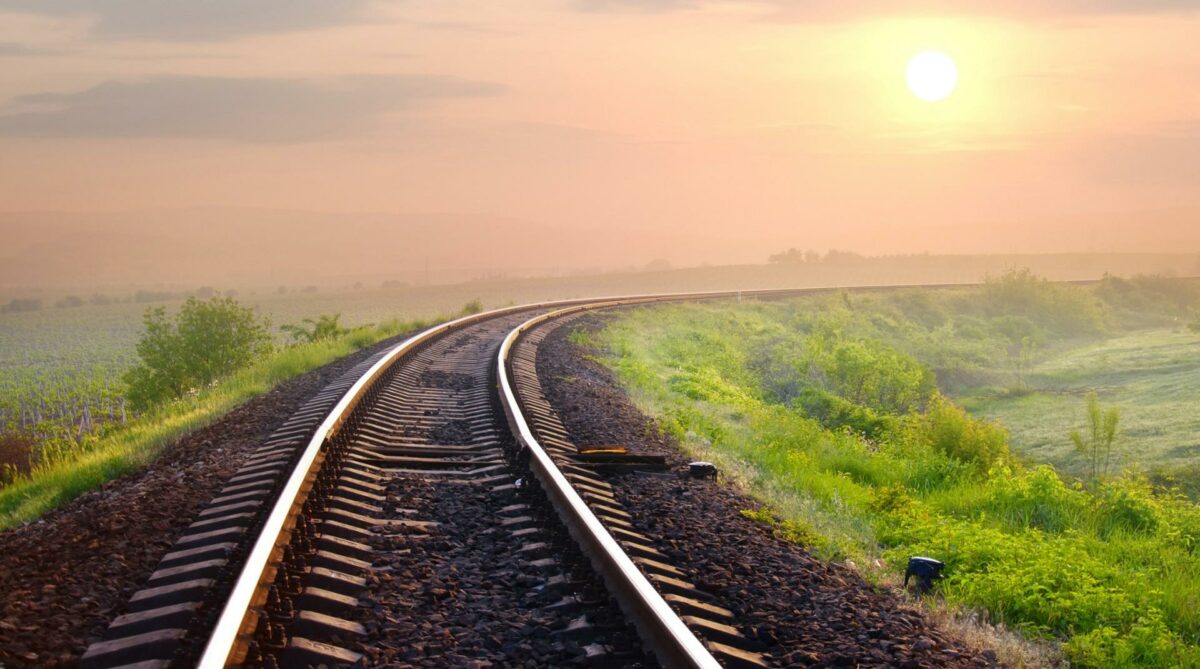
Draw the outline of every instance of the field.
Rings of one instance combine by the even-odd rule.
[[[132,292],[115,301],[106,300],[69,307],[53,307],[57,298],[38,310],[0,313],[0,528],[34,519],[41,513],[145,464],[171,439],[213,421],[238,404],[270,389],[275,383],[335,360],[361,347],[454,314],[465,304],[483,296],[488,307],[510,303],[514,298],[543,299],[544,284],[521,282],[495,285],[467,284],[445,287],[344,288],[340,290],[293,289],[260,293],[242,292],[235,297],[271,322],[280,349],[233,377],[140,416],[126,403],[122,374],[136,362],[135,346],[143,330],[142,318],[147,308],[162,306],[175,312],[183,299],[137,300]],[[341,313],[341,323],[353,331],[333,341],[295,346],[278,326],[333,313]]]
[[[336,338],[280,348],[265,357],[210,386],[158,406],[118,424],[104,425],[67,443],[50,443],[56,447],[53,452],[40,454],[31,471],[24,472],[0,488],[0,529],[36,519],[40,514],[122,475],[135,471],[154,459],[161,449],[178,437],[211,423],[245,401],[265,393],[280,382],[332,362],[368,345],[393,336],[428,326],[442,318],[425,321],[393,321],[354,329]]]
[[[1082,254],[1015,256],[905,256],[866,258],[852,254],[831,254],[816,262],[798,262],[785,257],[771,264],[574,275],[545,278],[489,278],[448,285],[337,285],[239,288],[236,297],[279,325],[322,314],[341,313],[343,323],[354,326],[397,319],[425,318],[455,310],[469,300],[479,299],[487,306],[576,297],[664,292],[857,285],[978,282],[986,272],[996,274],[1012,267],[1031,267],[1042,275],[1061,280],[1096,278],[1103,272],[1195,271],[1197,267],[1195,256],[1113,255]],[[16,300],[35,300],[42,306],[38,311],[0,313],[0,371],[10,388],[37,387],[43,376],[55,377],[65,373],[104,377],[131,364],[134,344],[140,331],[142,314],[148,306],[178,306],[180,299],[141,303],[132,301],[137,294],[149,295],[157,291],[135,288],[21,288],[0,286],[0,304]],[[81,306],[61,309],[55,305],[75,295]],[[91,304],[91,297],[98,289],[105,304]]]
[[[1141,330],[1066,349],[1034,364],[1029,373],[1030,393],[1013,396],[993,387],[960,389],[954,396],[974,414],[999,420],[1010,430],[1013,449],[1030,461],[1049,463],[1070,475],[1081,475],[1081,461],[1061,427],[1083,421],[1083,398],[1088,391],[1095,391],[1102,403],[1122,408],[1122,431],[1125,448],[1120,464],[1137,466],[1150,471],[1173,468],[1200,460],[1200,335],[1181,328]]]
[[[107,427],[121,426],[136,417],[125,401],[121,375],[136,362],[135,347],[143,328],[142,319],[147,308],[162,306],[173,312],[182,302],[182,298],[154,301],[133,301],[126,294],[120,302],[55,308],[52,300],[41,310],[0,314],[0,466],[7,462],[10,468],[0,472],[0,484],[14,473],[28,474],[29,464],[24,453],[33,448],[35,463],[56,461]],[[515,299],[544,299],[537,286],[465,284],[438,288],[405,287],[365,289],[315,290],[293,289],[286,292],[241,293],[235,297],[270,321],[278,344],[289,344],[289,338],[277,327],[326,314],[340,313],[342,324],[351,328],[403,321],[425,320],[456,311],[472,299],[484,298],[488,307],[506,304]]]
[[[1154,279],[1114,280],[1088,288],[1052,285],[1016,272],[980,288],[831,294],[777,302],[664,306],[622,313],[597,333],[576,333],[576,340],[593,347],[640,404],[697,457],[710,460],[764,504],[745,512],[831,559],[851,560],[871,579],[894,585],[909,555],[928,555],[947,562],[938,593],[946,600],[1034,639],[1054,641],[1077,667],[1200,666],[1200,512],[1194,501],[1113,466],[1092,478],[1070,454],[1072,430],[1087,430],[1083,392],[1096,389],[1104,409],[1116,401],[1125,427],[1115,446],[1128,463],[1180,467],[1196,462],[1189,433],[1153,434],[1161,416],[1172,416],[1159,431],[1186,430],[1194,416],[1173,413],[1200,400],[1200,386],[1173,385],[1194,371],[1189,345],[1200,348],[1200,336],[1176,326],[1199,306],[1195,283]],[[981,416],[1015,417],[1013,440],[1004,425]],[[1035,459],[1042,452],[1062,461],[1063,472]],[[969,399],[976,416],[966,413],[952,398]],[[1052,448],[1035,450],[1039,438]],[[1039,402],[1049,413],[1035,416]]]
[[[477,299],[486,308],[544,300],[610,294],[628,294],[647,290],[682,291],[730,280],[723,272],[684,271],[557,278],[480,281],[445,286],[301,287],[237,291],[236,299],[270,321],[280,350],[234,377],[148,414],[138,416],[127,403],[121,375],[136,362],[135,347],[143,329],[143,315],[150,306],[176,311],[184,299],[144,290],[112,291],[94,298],[89,293],[39,292],[23,296],[10,294],[8,303],[40,300],[40,308],[32,310],[0,310],[0,528],[34,519],[41,513],[149,461],[171,439],[216,419],[240,402],[269,390],[274,383],[319,366],[375,341],[445,317]],[[335,312],[353,332],[335,341],[295,347],[278,327]],[[795,279],[791,272],[757,272],[769,285]]]
[[[86,438],[134,418],[125,400],[121,374],[135,362],[134,348],[148,306],[179,307],[181,297],[166,298],[157,290],[111,290],[98,296],[61,290],[8,295],[15,302],[39,300],[43,308],[29,311],[0,310],[0,466],[0,480],[28,472],[30,451],[35,463],[57,460],[81,445]],[[354,327],[397,320],[423,319],[457,310],[464,303],[479,298],[485,307],[549,299],[659,291],[690,291],[752,286],[787,287],[922,281],[974,280],[980,267],[1012,262],[1013,258],[906,257],[866,259],[851,254],[831,255],[816,262],[784,260],[770,265],[691,269],[538,279],[499,279],[444,286],[300,287],[241,290],[236,297],[272,322],[279,344],[288,340],[277,327],[323,314],[340,313],[342,324]],[[1040,342],[1031,360],[1029,393],[1014,395],[1006,385],[1012,361],[996,353],[1012,342],[943,336],[944,352],[925,351],[948,391],[980,415],[1002,417],[1014,432],[1014,448],[1073,473],[1077,464],[1058,425],[1079,410],[1078,396],[1084,387],[1095,387],[1103,398],[1129,404],[1125,434],[1139,439],[1129,461],[1152,467],[1173,466],[1194,448],[1186,436],[1190,412],[1175,410],[1163,396],[1171,391],[1155,368],[1152,373],[1139,359],[1129,358],[1130,374],[1145,373],[1151,384],[1110,386],[1101,379],[1071,379],[1060,372],[1078,373],[1072,355],[1086,356],[1091,347],[1099,347],[1092,359],[1101,374],[1115,375],[1113,365],[1123,364],[1119,341],[1068,338],[1067,345]],[[1137,265],[1166,261],[1155,257],[1084,256],[1025,258],[1051,267],[1055,277],[1078,277],[1100,263]],[[1173,315],[1160,308],[1151,317],[1162,337],[1175,346],[1149,348],[1166,356],[1160,364],[1170,365],[1172,355],[1187,356],[1189,337]],[[1145,355],[1144,339],[1160,335],[1138,331],[1127,343]],[[1174,371],[1182,384],[1189,380],[1187,368]],[[1113,312],[1123,318],[1131,305],[1123,304]],[[1127,394],[1145,391],[1145,403]],[[956,380],[963,364],[972,372]],[[910,347],[921,343],[915,340],[897,344]]]
[[[829,291],[796,300],[670,306],[627,312],[585,343],[595,345],[638,401],[697,456],[712,460],[765,503],[746,512],[832,559],[853,559],[870,578],[890,583],[909,554],[928,554],[946,560],[949,575],[939,588],[944,597],[1034,638],[1060,640],[1067,657],[1080,666],[1200,666],[1200,510],[1178,490],[1200,490],[1200,449],[1194,448],[1198,335],[1195,331],[1200,282],[1146,277],[1080,286],[1053,284],[1023,271],[1006,273],[979,286],[932,289]],[[279,383],[381,339],[419,326],[476,298],[484,307],[587,295],[722,288],[709,273],[686,271],[538,281],[506,281],[437,287],[247,292],[237,296],[277,326],[336,312],[353,331],[329,341],[284,346],[228,378],[138,416],[127,409],[119,374],[131,365],[146,302],[126,301],[0,314],[0,418],[8,435],[0,444],[9,483],[0,489],[0,528],[23,522],[150,461],[164,445]],[[1087,429],[1083,397],[1091,392],[1122,415],[1115,461],[1091,477],[1069,439],[1072,431]],[[11,438],[33,439],[33,470],[20,466],[21,447]],[[759,286],[786,285],[791,273],[780,271]]]

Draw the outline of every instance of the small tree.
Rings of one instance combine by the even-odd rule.
[[[279,328],[284,332],[290,334],[296,342],[313,342],[335,338],[350,331],[339,325],[340,314],[325,315],[319,315],[318,319],[306,318],[302,320],[300,325],[284,325]]]
[[[1197,315],[1188,326],[1191,331],[1195,333],[1200,334],[1200,314]]]
[[[1015,372],[1015,391],[1022,392],[1026,390],[1026,373],[1032,365],[1039,335],[1037,327],[1029,318],[1009,315],[997,318],[992,321],[993,329],[1008,340],[1007,357]]]
[[[191,390],[204,386],[249,364],[256,357],[271,351],[271,339],[266,322],[258,318],[252,309],[243,307],[230,297],[218,297],[205,301],[189,298],[174,318],[169,318],[164,307],[149,308],[144,315],[145,332],[136,347],[141,363],[123,376],[129,387],[127,396],[133,408],[140,410],[161,402],[181,396]]]
[[[1071,439],[1077,451],[1086,456],[1090,469],[1090,479],[1093,483],[1109,473],[1115,440],[1118,434],[1119,410],[1113,406],[1106,411],[1102,410],[1096,394],[1093,392],[1088,394],[1086,400],[1088,420],[1088,431],[1086,435],[1077,430],[1071,432]]]
[[[56,303],[56,307],[61,308],[75,308],[83,306],[84,302],[80,297],[74,295],[70,295],[63,298]]]
[[[42,307],[42,301],[39,299],[22,299],[18,298],[12,300],[6,304],[0,306],[0,313],[13,313],[39,311]]]

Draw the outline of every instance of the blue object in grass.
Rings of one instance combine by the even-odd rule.
[[[926,593],[932,590],[934,581],[943,578],[942,573],[944,563],[934,558],[915,556],[910,557],[906,571],[904,585],[908,586],[910,578],[915,577],[918,591],[922,593]]]

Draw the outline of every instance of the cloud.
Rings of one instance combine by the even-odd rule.
[[[0,0],[0,9],[55,17],[92,18],[94,33],[106,38],[181,41],[218,40],[247,35],[307,30],[349,24],[372,18],[372,12],[383,0]],[[843,0],[741,0],[745,5],[763,8],[769,18],[782,21],[818,21],[850,19],[876,15],[903,14],[1026,16],[1053,16],[1200,11],[1197,0],[868,0],[860,3]],[[663,12],[694,9],[718,3],[713,0],[563,0],[580,10],[602,12]],[[471,26],[449,22],[446,27]],[[472,29],[489,30],[488,26],[477,26]]]
[[[90,17],[95,20],[94,31],[104,37],[173,40],[214,40],[245,35],[313,29],[359,21],[373,4],[375,0],[0,0],[0,9],[51,16]]]
[[[696,8],[704,4],[699,0],[575,0],[576,6],[587,11],[623,11],[656,12]]]
[[[820,21],[853,19],[879,15],[982,15],[1005,16],[1066,16],[1150,13],[1190,12],[1200,10],[1200,4],[1193,0],[871,0],[864,2],[847,2],[843,0],[754,0],[743,4],[762,7],[771,19],[786,21]],[[573,0],[577,7],[590,11],[623,11],[658,12],[699,8],[712,3],[705,0]]]
[[[60,55],[68,52],[64,50],[42,47],[30,46],[16,43],[6,42],[0,42],[0,57],[30,57],[56,55]]]
[[[79,92],[26,95],[15,99],[16,112],[0,116],[0,135],[31,137],[156,137],[212,139],[256,143],[302,142],[343,135],[366,128],[382,114],[409,109],[438,99],[493,95],[504,90],[498,85],[446,77],[422,76],[355,76],[318,80],[263,78],[168,77],[132,82],[107,82]]]

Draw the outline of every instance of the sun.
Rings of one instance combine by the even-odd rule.
[[[906,80],[909,88],[914,96],[927,102],[935,102],[945,99],[954,91],[958,78],[957,68],[953,60],[942,51],[923,51],[913,56],[909,61],[906,68]]]

